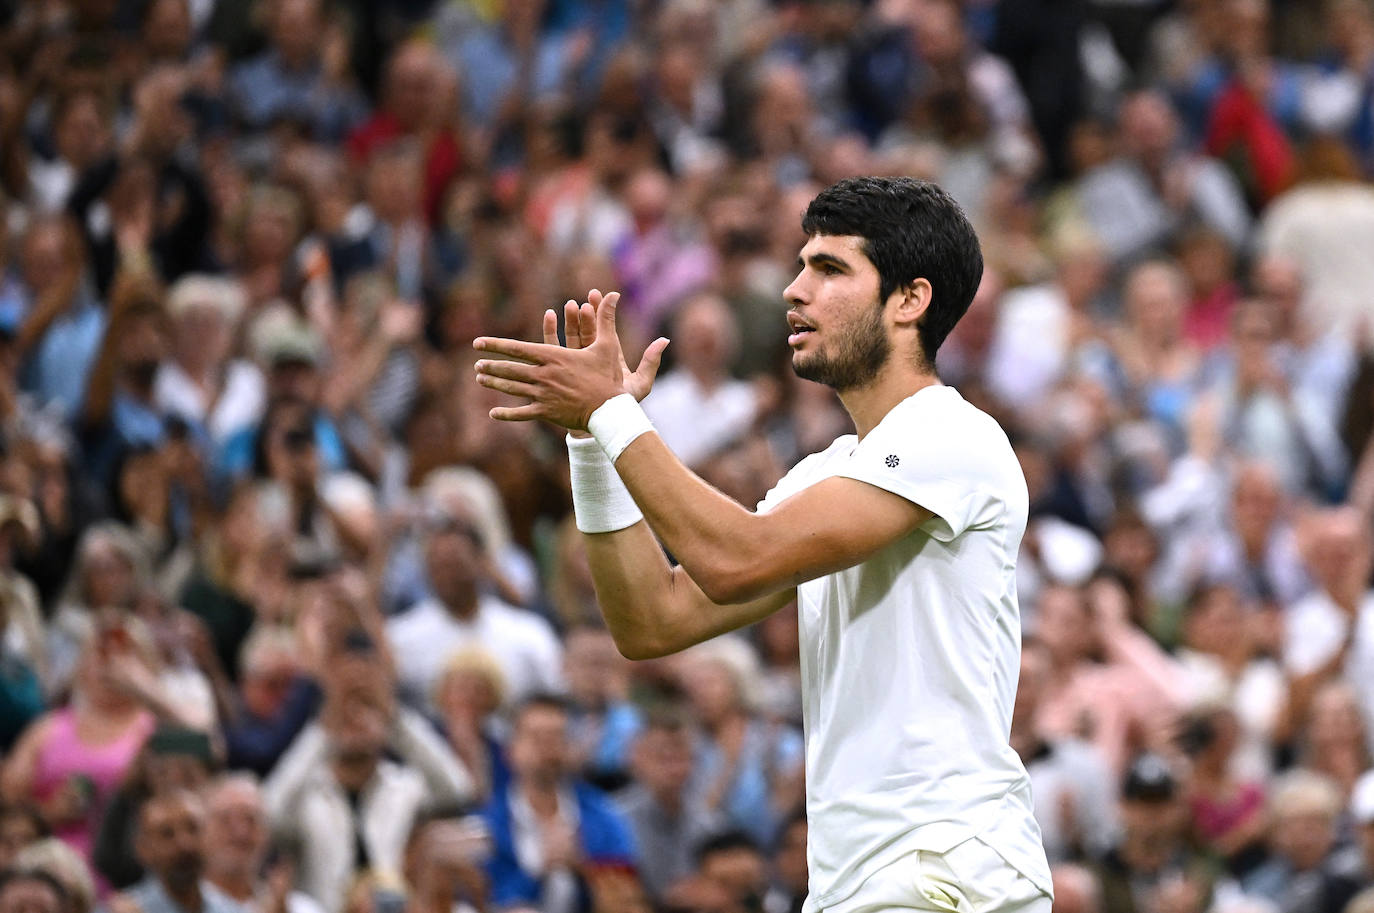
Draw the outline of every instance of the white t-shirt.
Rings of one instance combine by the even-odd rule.
[[[916,849],[942,853],[977,835],[1044,891],[1050,892],[1049,868],[1032,811],[1028,775],[1007,741],[1019,672],[1020,626],[1015,583],[1016,557],[1027,519],[1028,499],[1025,480],[1005,434],[992,418],[970,405],[952,387],[931,386],[900,402],[862,441],[849,434],[797,464],[759,504],[761,512],[828,476],[850,477],[898,494],[936,514],[917,531],[854,567],[804,583],[798,589],[806,755],[811,908],[831,906],[851,895],[868,875]]]
[[[474,617],[466,621],[458,619],[435,598],[429,597],[387,622],[387,633],[396,661],[401,685],[425,708],[432,706],[433,690],[451,656],[460,649],[480,646],[497,661],[505,678],[507,707],[512,706],[533,692],[563,692],[562,649],[549,623],[533,612],[509,605],[492,595],[481,596]]]
[[[1352,618],[1323,591],[1318,588],[1287,608],[1284,617],[1283,665],[1292,676],[1309,674],[1327,663],[1340,649],[1348,633]],[[1362,598],[1354,621],[1356,628],[1343,671],[1344,680],[1355,690],[1365,722],[1367,741],[1374,752],[1374,591],[1369,591]]]

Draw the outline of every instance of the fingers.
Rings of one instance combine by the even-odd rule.
[[[579,306],[575,300],[569,299],[564,306],[564,329],[566,346],[570,349],[581,349],[585,343],[580,335],[578,318]]]
[[[520,381],[506,379],[488,374],[478,374],[476,378],[478,384],[496,391],[527,399],[533,399],[539,390],[535,385]]]
[[[546,345],[498,337],[479,337],[472,343],[475,350],[517,358],[532,364],[541,364],[545,361]]]
[[[596,331],[598,340],[615,338],[615,315],[620,293],[613,291],[605,295],[596,309]]]
[[[475,363],[474,369],[479,376],[485,375],[500,378],[525,382],[534,382],[537,378],[537,366],[511,361],[494,360],[482,359]]]
[[[646,349],[637,369],[634,373],[641,376],[651,383],[656,376],[661,365],[663,354],[669,343],[669,339],[661,337],[652,342]]]
[[[559,345],[558,330],[558,320],[556,312],[552,309],[547,309],[544,313],[542,323],[542,332],[544,344],[549,345]]]
[[[584,346],[589,345],[597,339],[596,312],[594,306],[589,303],[584,303],[578,311],[578,319],[579,331]]]
[[[539,406],[533,403],[512,407],[494,407],[489,412],[489,417],[495,420],[508,422],[537,420],[541,418],[541,411]]]

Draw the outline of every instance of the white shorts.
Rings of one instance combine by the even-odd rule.
[[[807,905],[804,913],[883,913],[890,910],[915,910],[936,913],[1051,913],[1052,898],[1010,864],[988,844],[975,837],[958,844],[945,854],[919,850],[902,857],[870,875],[852,896],[822,910]]]

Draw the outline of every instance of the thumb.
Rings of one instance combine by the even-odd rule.
[[[655,378],[661,365],[663,354],[670,341],[667,337],[660,337],[652,342],[644,352],[638,367],[634,373],[651,383]]]
[[[619,292],[610,292],[605,294],[596,310],[597,342],[605,344],[609,339],[619,343],[616,335],[615,320],[619,296]]]

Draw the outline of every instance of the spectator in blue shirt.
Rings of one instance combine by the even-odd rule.
[[[498,907],[529,905],[548,913],[587,913],[591,907],[587,875],[601,868],[634,867],[637,857],[629,826],[605,794],[571,774],[571,748],[568,735],[569,715],[565,702],[556,696],[537,695],[526,700],[514,713],[508,751],[511,770],[510,786],[492,796],[483,812],[492,837],[492,858],[488,865],[492,904]]]
[[[348,58],[338,50],[339,37],[326,27],[320,0],[284,0],[276,5],[269,29],[270,48],[234,68],[230,77],[230,89],[234,114],[244,126],[253,130],[267,129],[276,121],[287,117],[307,125],[317,141],[338,142],[366,113],[366,103],[348,80]]]

